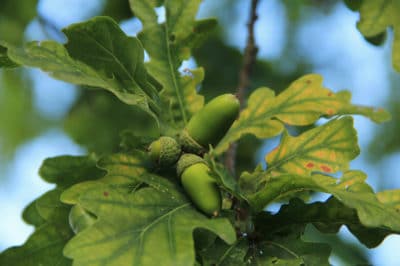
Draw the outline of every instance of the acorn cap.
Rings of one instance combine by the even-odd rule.
[[[199,163],[203,163],[203,164],[207,165],[205,161],[201,157],[194,154],[190,154],[188,153],[182,155],[177,163],[177,168],[176,166],[178,178],[179,176],[180,178],[185,169],[192,165]]]
[[[149,152],[150,158],[161,166],[169,166],[173,164],[178,160],[181,153],[180,145],[178,144],[176,140],[170,137],[164,136],[162,136],[157,140],[151,143],[149,147]]]
[[[182,130],[179,137],[179,141],[184,151],[189,153],[202,154],[206,152],[207,152],[207,148],[206,148],[202,146],[198,143],[191,137],[186,129],[186,128]]]

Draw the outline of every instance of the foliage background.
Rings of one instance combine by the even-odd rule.
[[[353,94],[353,102],[373,106],[383,106],[392,112],[393,120],[382,125],[373,124],[365,118],[355,117],[355,125],[358,131],[361,154],[352,164],[353,168],[362,169],[369,175],[368,182],[378,191],[391,188],[400,187],[396,165],[400,162],[399,111],[400,75],[394,72],[391,65],[391,41],[394,35],[389,31],[388,40],[382,46],[376,47],[366,42],[355,27],[359,15],[347,9],[340,0],[317,1],[309,0],[263,0],[258,7],[259,19],[256,24],[256,40],[259,47],[258,60],[252,80],[252,89],[264,85],[280,91],[296,78],[306,73],[314,72],[324,75],[324,85],[334,91],[349,89]],[[22,209],[33,199],[51,187],[39,179],[37,172],[42,161],[48,157],[64,154],[78,155],[91,151],[102,152],[115,148],[119,140],[118,131],[127,128],[138,130],[137,125],[146,125],[146,121],[128,121],[126,113],[134,116],[135,110],[127,107],[105,93],[78,90],[71,85],[53,80],[38,70],[0,70],[0,209],[4,214],[0,224],[0,251],[11,245],[22,244],[32,229],[23,223],[21,216]],[[17,45],[28,40],[63,39],[60,29],[70,24],[101,14],[112,16],[128,34],[134,34],[140,30],[140,23],[133,18],[126,0],[111,1],[101,0],[2,0],[0,4],[0,38]],[[241,63],[241,52],[245,46],[247,13],[249,1],[219,1],[205,0],[200,9],[200,17],[217,16],[220,24],[215,33],[202,47],[194,52],[194,58],[185,63],[192,65],[197,62],[206,69],[206,77],[202,90],[207,100],[221,93],[234,90],[238,82],[237,78]],[[393,251],[400,243],[400,236],[390,236],[377,249],[369,250],[357,244],[356,240],[343,229],[339,238],[322,236],[309,227],[308,237],[334,243],[336,249],[331,262],[368,262],[375,264],[384,261],[386,265],[393,265],[400,260],[400,254]],[[277,140],[260,143],[252,138],[245,138],[239,147],[242,155],[238,160],[241,168],[248,168],[258,162]]]

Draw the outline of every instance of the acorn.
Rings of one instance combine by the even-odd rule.
[[[70,209],[69,218],[68,216],[70,226],[73,232],[76,234],[82,231],[93,224],[96,221],[96,217],[92,214],[87,211],[81,206],[79,204],[75,205]]]
[[[213,99],[209,102],[200,110],[194,114],[180,135],[180,142],[184,151],[192,153],[201,154],[205,153],[211,144],[214,148],[225,135],[239,114],[240,108],[240,103],[236,96],[232,94],[223,94]]]
[[[181,148],[177,141],[173,138],[165,136],[163,136],[158,139],[154,141],[149,145],[148,150],[149,155],[151,160],[161,167],[167,167],[172,165],[177,162],[181,153]]]
[[[210,169],[204,160],[199,156],[192,154],[183,154],[177,164],[177,173],[181,180],[182,185],[196,207],[207,215],[216,216],[219,214],[221,207],[221,195],[214,178],[210,174]]]

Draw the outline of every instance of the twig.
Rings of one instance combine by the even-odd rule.
[[[254,33],[254,26],[256,21],[258,17],[256,13],[257,6],[258,4],[258,0],[252,0],[251,4],[250,13],[250,18],[247,27],[248,34],[245,51],[244,52],[243,61],[241,69],[239,73],[239,82],[236,94],[240,102],[241,107],[242,109],[244,105],[246,89],[250,86],[250,77],[254,63],[255,63],[258,50],[255,42]],[[237,147],[237,143],[232,143],[229,148],[226,154],[225,159],[225,165],[231,174],[235,175],[235,163]]]

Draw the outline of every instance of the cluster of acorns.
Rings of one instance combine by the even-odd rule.
[[[180,179],[182,186],[197,208],[208,215],[217,216],[221,208],[221,195],[215,180],[210,173],[210,169],[202,156],[207,152],[210,145],[215,147],[224,136],[238,116],[240,108],[240,104],[236,96],[232,94],[223,94],[213,99],[192,117],[181,133],[178,141],[171,137],[163,136],[151,143],[148,149],[150,157],[159,167],[169,167],[176,165],[177,174]]]

